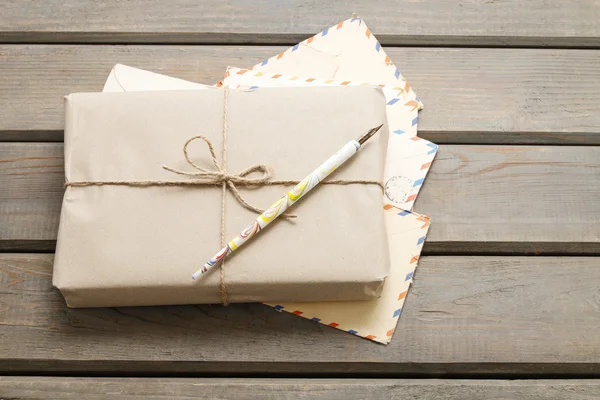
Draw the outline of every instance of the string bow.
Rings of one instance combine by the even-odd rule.
[[[238,190],[236,186],[251,186],[293,184],[297,184],[299,181],[270,181],[271,171],[266,165],[262,164],[254,165],[243,170],[236,174],[231,174],[224,169],[222,165],[218,162],[214,148],[211,141],[205,136],[199,135],[191,138],[186,141],[183,147],[183,151],[185,159],[190,166],[196,170],[192,172],[184,171],[167,166],[162,166],[166,170],[181,175],[196,178],[196,180],[187,182],[188,184],[209,185],[221,185],[226,184],[236,200],[246,208],[259,214],[265,211],[247,203]],[[201,140],[205,142],[210,152],[214,168],[213,170],[204,168],[194,162],[188,152],[188,146],[196,140]],[[296,215],[290,214],[283,214],[282,217],[291,218],[296,218]],[[251,177],[250,174],[258,173],[260,175]]]

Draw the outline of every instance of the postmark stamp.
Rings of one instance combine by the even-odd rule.
[[[404,176],[392,176],[386,183],[384,189],[385,194],[388,199],[393,202],[399,204],[405,203],[413,187],[414,181]]]

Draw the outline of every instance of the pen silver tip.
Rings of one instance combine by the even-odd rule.
[[[378,132],[383,125],[383,124],[371,129],[364,134],[357,140],[360,145],[362,146],[364,142],[365,142],[369,139],[377,132]]]

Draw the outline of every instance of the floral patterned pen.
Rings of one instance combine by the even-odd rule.
[[[383,124],[368,131],[356,140],[352,140],[345,145],[337,152],[322,164],[276,202],[267,209],[223,248],[212,258],[205,263],[197,272],[193,274],[193,280],[201,277],[212,268],[217,265],[227,256],[232,253],[272,222],[316,186],[324,179],[345,162],[358,152],[362,145],[378,131],[383,125]]]

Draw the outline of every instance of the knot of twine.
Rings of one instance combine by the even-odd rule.
[[[257,164],[243,170],[236,174],[229,174],[222,165],[218,163],[215,151],[212,142],[205,136],[199,135],[191,138],[186,141],[183,147],[184,156],[188,164],[197,171],[193,172],[184,171],[167,166],[163,166],[164,169],[177,174],[191,177],[197,179],[183,182],[188,185],[224,185],[230,190],[236,200],[246,208],[259,214],[265,211],[265,210],[253,206],[246,202],[238,190],[236,186],[256,186],[297,184],[301,181],[293,180],[270,180],[271,174],[270,170],[265,164]],[[210,170],[197,165],[191,158],[188,153],[188,147],[194,140],[201,140],[205,142],[211,154],[214,169]],[[290,214],[284,214],[280,217],[289,218],[296,218],[296,215]],[[260,175],[253,177],[248,176],[254,173],[259,173]]]
[[[225,235],[226,197],[227,188],[229,189],[237,201],[246,208],[260,214],[264,211],[247,203],[238,191],[237,186],[294,185],[301,181],[295,180],[274,180],[270,179],[271,174],[269,168],[262,164],[251,166],[236,174],[228,174],[227,169],[228,105],[229,87],[224,87],[224,103],[222,127],[222,135],[223,145],[221,161],[219,165],[212,143],[207,137],[200,135],[188,139],[183,146],[184,157],[189,165],[197,171],[190,172],[184,171],[163,165],[164,169],[179,175],[191,177],[196,179],[181,181],[147,180],[143,181],[67,181],[64,187],[111,186],[148,187],[169,186],[194,186],[213,185],[222,187],[221,220],[221,247],[225,247],[226,239]],[[192,160],[188,153],[188,147],[194,140],[202,140],[206,143],[211,154],[214,170],[209,170],[198,165]],[[223,305],[229,305],[229,296],[225,278],[225,262],[223,261],[219,264],[220,272],[220,297]],[[374,184],[380,186],[383,190],[383,185],[380,181],[372,180],[324,180],[320,184],[348,185],[353,184]],[[294,214],[281,214],[282,218],[296,218]],[[258,176],[250,177],[252,173],[258,173]]]

